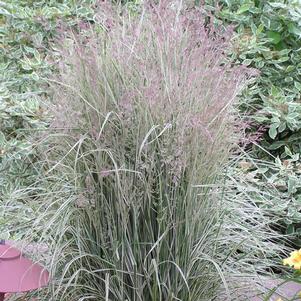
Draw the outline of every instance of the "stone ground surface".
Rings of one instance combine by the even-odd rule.
[[[276,291],[270,299],[269,301],[278,301],[280,297],[282,301],[299,300],[301,301],[301,296],[298,296],[299,292],[301,292],[301,284],[299,284],[292,282],[287,282],[289,283],[282,284]],[[282,280],[268,280],[264,282],[264,287],[268,289],[272,290],[283,282]],[[255,297],[250,300],[252,301],[260,301],[264,300],[264,298],[256,297]]]

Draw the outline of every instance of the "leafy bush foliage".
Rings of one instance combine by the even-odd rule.
[[[0,1],[0,35],[1,39],[0,48],[0,202],[7,202],[13,198],[14,191],[32,184],[38,175],[39,164],[34,164],[38,159],[34,149],[33,132],[44,131],[49,123],[49,117],[47,113],[47,105],[49,94],[48,83],[44,80],[55,70],[54,63],[57,59],[53,51],[53,41],[62,23],[74,27],[80,20],[91,20],[93,16],[93,1],[53,1],[6,0],[5,2]],[[2,237],[7,236],[8,227],[0,227]],[[24,210],[24,219],[28,219],[29,212]],[[19,217],[17,222],[23,218]]]
[[[245,287],[250,292],[250,281],[256,289],[256,281],[276,259],[282,247],[271,241],[278,239],[269,227],[271,220],[253,202],[237,191],[235,182],[222,176],[223,170],[239,134],[236,129],[234,103],[236,96],[249,73],[245,68],[227,63],[225,51],[229,45],[232,31],[218,32],[211,23],[205,25],[201,10],[189,10],[181,6],[181,1],[164,1],[157,5],[148,5],[136,17],[103,5],[96,18],[98,24],[93,35],[86,27],[81,34],[65,40],[69,47],[64,47],[65,63],[61,67],[61,78],[52,80],[56,84],[53,110],[57,115],[47,134],[45,150],[42,143],[37,146],[45,170],[32,187],[18,193],[21,200],[30,198],[40,205],[30,226],[29,239],[39,238],[49,243],[52,256],[49,266],[57,280],[44,298],[48,300],[187,300],[223,300],[227,297],[232,300],[246,300]]]
[[[71,1],[65,4],[54,1],[38,1],[11,0],[0,3],[1,42],[0,53],[1,82],[0,91],[1,100],[0,105],[0,170],[6,175],[1,178],[0,187],[5,194],[20,186],[29,185],[35,172],[28,167],[31,163],[27,155],[35,155],[30,138],[32,131],[44,130],[47,124],[43,104],[48,91],[44,78],[49,76],[53,70],[53,62],[55,58],[50,52],[53,40],[61,23],[66,21],[70,25],[74,25],[78,22],[76,18],[88,19],[93,17],[93,10],[86,4],[79,2],[75,5]]]
[[[219,20],[224,24],[230,23],[236,25],[236,36],[232,50],[229,55],[234,62],[257,68],[261,74],[243,92],[240,98],[242,113],[258,124],[249,130],[263,133],[259,148],[257,142],[252,154],[256,159],[272,161],[270,163],[254,164],[250,178],[256,174],[255,179],[263,185],[274,185],[282,199],[280,204],[273,203],[272,210],[285,205],[286,209],[280,214],[283,218],[282,223],[287,224],[287,233],[292,233],[300,227],[300,191],[301,185],[300,176],[300,150],[301,144],[300,127],[301,105],[300,100],[301,84],[301,10],[300,1],[293,1],[279,0],[275,1],[251,0],[242,0],[218,1],[220,6],[217,10],[217,2],[208,0],[206,2],[208,11],[212,11]]]
[[[255,82],[245,91],[242,99],[247,108],[253,112],[253,118],[261,124],[266,125],[269,129],[268,134],[270,138],[276,141],[270,145],[269,149],[273,150],[281,148],[282,154],[286,145],[293,152],[299,152],[300,148],[299,141],[290,137],[300,130],[300,120],[301,64],[301,7],[299,1],[255,1],[251,0],[237,1],[220,1],[225,4],[221,10],[216,15],[226,22],[232,22],[237,25],[237,41],[231,55],[234,60],[245,65],[254,67],[260,70],[260,75]]]

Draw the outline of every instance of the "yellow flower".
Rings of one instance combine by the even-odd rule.
[[[275,301],[283,301],[282,298],[279,298]]]
[[[283,265],[287,265],[291,267],[292,267],[297,270],[301,270],[301,249],[299,250],[294,251],[289,255],[291,256],[283,260]]]

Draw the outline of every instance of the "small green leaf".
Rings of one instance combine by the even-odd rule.
[[[284,131],[286,128],[286,123],[285,122],[281,122],[278,128],[278,132],[280,133]]]
[[[270,138],[275,139],[277,135],[277,130],[278,124],[273,124],[270,126],[269,133],[268,131]]]
[[[273,31],[268,31],[267,33],[267,37],[272,40],[270,41],[274,44],[278,44],[281,40],[281,34],[277,32]]]
[[[286,146],[285,147],[285,151],[286,155],[291,156],[293,155],[290,149]]]
[[[270,19],[263,15],[262,15],[260,19],[260,20],[264,26],[268,29],[270,29],[270,25],[271,25]]]
[[[290,58],[286,56],[280,58],[279,57],[278,62],[282,62],[280,63],[285,62],[290,60]]]
[[[271,95],[274,97],[278,97],[281,93],[281,92],[280,88],[277,87],[273,85],[271,88]]]
[[[284,81],[287,82],[293,82],[294,79],[291,77],[285,77]]]
[[[252,60],[250,59],[245,59],[242,63],[243,65],[248,66],[252,63]]]
[[[283,55],[284,56],[288,55],[291,51],[291,49],[284,49],[280,51],[279,52],[278,54],[282,56]]]
[[[259,68],[259,69],[264,67],[264,61],[258,61],[260,62],[256,62],[256,67]]]
[[[296,82],[295,80],[294,85],[299,91],[301,91],[301,83],[297,81]]]
[[[269,60],[273,58],[273,52],[271,51],[265,51],[263,52],[262,53],[262,54],[264,58],[264,59]]]
[[[287,67],[285,71],[287,73],[292,72],[295,68],[295,66],[291,65],[287,66]]]
[[[251,23],[251,27],[250,25],[253,35],[256,35],[257,31],[257,28],[255,24],[253,23]]]
[[[260,24],[257,29],[256,32],[257,36],[259,34],[263,31],[264,27],[264,25],[262,24]]]
[[[300,26],[297,26],[293,23],[289,23],[288,25],[288,29],[289,33],[295,34],[296,35],[300,37],[301,35],[301,30]]]
[[[242,14],[243,13],[249,11],[249,9],[253,6],[249,3],[245,3],[247,4],[244,4],[238,9],[236,13],[238,14]]]

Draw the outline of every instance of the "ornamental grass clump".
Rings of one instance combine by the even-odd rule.
[[[249,74],[246,69],[228,64],[224,54],[231,40],[231,29],[222,32],[215,28],[199,9],[188,10],[180,1],[162,1],[158,4],[144,6],[139,13],[132,14],[101,4],[94,24],[78,34],[74,33],[64,40],[69,45],[63,48],[65,59],[60,78],[52,81],[55,85],[53,110],[56,114],[48,133],[37,148],[43,157],[44,173],[29,194],[40,204],[36,219],[32,224],[30,236],[38,236],[49,243],[52,257],[49,263],[55,281],[48,293],[47,300],[100,300],[157,301],[162,300],[205,301],[223,299],[236,300],[244,279],[248,279],[248,286],[258,273],[265,271],[280,248],[270,241],[274,234],[269,229],[269,221],[250,200],[239,199],[240,193],[225,186],[226,180],[222,173],[239,134],[236,129],[234,104],[236,96]]]

